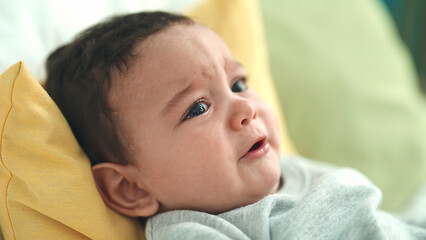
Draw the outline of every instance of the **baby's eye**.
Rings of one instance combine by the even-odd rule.
[[[246,78],[245,77],[241,77],[243,78],[240,78],[233,84],[231,89],[233,93],[234,92],[242,92],[246,90],[247,88],[246,82]]]
[[[209,107],[208,103],[204,102],[206,101],[202,99],[200,99],[196,101],[191,107],[184,118],[184,120],[186,120],[200,115],[207,111]]]

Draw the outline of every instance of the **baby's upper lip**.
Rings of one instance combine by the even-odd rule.
[[[252,138],[252,140],[247,142],[247,144],[243,149],[245,150],[240,158],[240,159],[244,157],[256,143],[260,142],[267,141],[267,137],[264,135],[262,135],[255,138]]]

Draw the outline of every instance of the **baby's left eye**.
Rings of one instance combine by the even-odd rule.
[[[246,90],[247,88],[246,82],[246,78],[244,77],[242,78],[240,78],[236,81],[234,83],[231,88],[232,92],[242,92]]]

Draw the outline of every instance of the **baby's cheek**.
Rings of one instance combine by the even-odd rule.
[[[265,104],[265,106],[262,110],[262,115],[264,119],[265,126],[268,132],[268,135],[270,139],[271,143],[275,145],[275,147],[280,147],[280,131],[277,117],[271,108]]]
[[[207,159],[212,158],[218,155],[223,149],[223,144],[224,140],[223,140],[221,132],[216,129],[206,129],[201,133],[199,133],[192,136],[189,144],[185,147],[186,154],[191,154],[193,158],[200,158]]]

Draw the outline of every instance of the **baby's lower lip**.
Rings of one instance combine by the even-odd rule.
[[[260,158],[267,154],[268,153],[270,149],[270,145],[266,141],[262,141],[262,142],[261,146],[256,149],[252,151],[247,152],[243,157],[243,158],[247,158],[254,159]]]

